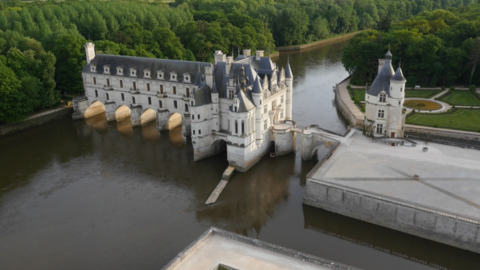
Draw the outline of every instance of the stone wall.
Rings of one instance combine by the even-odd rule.
[[[426,137],[446,139],[452,139],[468,141],[480,141],[480,133],[454,130],[443,129],[439,128],[427,127],[423,126],[405,125],[405,135],[412,135],[420,137]]]
[[[423,207],[404,202],[370,194],[353,189],[340,186],[318,180],[314,180],[307,176],[308,180],[306,185],[303,203],[329,211],[375,224],[453,246],[478,253],[480,253],[480,237],[479,232],[480,226],[478,221],[460,216]]]
[[[6,125],[0,127],[0,137],[11,134],[16,133],[20,131],[28,129],[32,127],[38,126],[57,119],[65,115],[73,113],[73,107],[69,107],[67,108],[62,108],[53,110],[49,112],[44,113],[40,115],[28,118],[20,122]]]
[[[351,38],[355,35],[362,32],[363,30],[339,36],[314,42],[307,44],[290,46],[282,47],[277,47],[276,50],[279,51],[292,51],[305,49],[329,44],[342,41],[347,40]]]
[[[343,101],[337,88],[335,90],[335,99],[337,107],[350,124],[350,125],[354,126],[358,128],[363,128],[364,120],[365,119],[357,119],[355,116],[344,101]]]
[[[284,155],[295,151],[295,145],[296,133],[294,132],[282,130],[278,131],[273,130],[273,135],[275,143],[275,155],[278,156]]]

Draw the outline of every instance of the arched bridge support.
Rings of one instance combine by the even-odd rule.
[[[142,112],[143,110],[141,105],[131,105],[130,107],[131,119],[131,123],[132,127],[140,126],[142,125],[141,120]]]
[[[159,131],[165,131],[169,130],[168,124],[170,115],[170,112],[167,110],[160,110],[160,108],[157,112],[157,127]]]
[[[117,106],[115,102],[105,102],[105,106],[106,120],[109,121],[115,121],[116,119],[116,112]]]
[[[302,156],[302,160],[307,161],[313,159],[315,156],[319,147],[323,146],[327,148],[331,148],[339,144],[340,142],[336,140],[314,133],[306,133],[305,130],[302,134],[302,150],[301,154]]]
[[[289,130],[283,130],[273,129],[273,140],[275,143],[275,156],[279,156],[291,153],[295,151],[296,133]]]
[[[77,119],[84,119],[84,115],[89,106],[88,105],[88,98],[84,96],[80,96],[82,97],[74,97],[73,100],[73,108],[74,112],[72,115],[72,119],[76,120]]]

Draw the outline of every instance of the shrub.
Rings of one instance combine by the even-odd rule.
[[[449,91],[455,91],[455,87],[453,86],[452,85],[449,89],[451,90]]]
[[[349,85],[347,85],[347,89],[350,90],[351,90],[351,86]]]
[[[443,92],[445,90],[445,86],[442,86],[441,89]]]
[[[475,92],[476,90],[476,86],[473,84],[472,84],[469,89],[470,91]]]
[[[434,128],[438,128],[438,125],[436,124],[435,123]]]

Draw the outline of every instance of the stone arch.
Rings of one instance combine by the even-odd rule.
[[[148,108],[144,110],[141,115],[141,125],[144,126],[153,121],[156,121],[157,117],[157,112],[154,110],[150,108]]]
[[[91,103],[91,104],[86,110],[84,114],[84,118],[88,118],[105,112],[106,111],[105,106],[101,101],[96,100]]]
[[[226,151],[227,147],[227,143],[226,139],[220,138],[219,138],[212,142],[210,149],[211,149],[211,153],[213,153],[213,155],[219,154],[220,153]]]
[[[117,121],[118,122],[126,119],[130,117],[131,115],[131,111],[129,107],[125,105],[121,105],[117,107],[115,111],[115,118]]]
[[[172,130],[177,127],[180,126],[181,128],[183,121],[183,117],[180,113],[174,112],[169,115],[167,126],[168,130]]]

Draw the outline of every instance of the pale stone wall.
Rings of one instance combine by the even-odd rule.
[[[362,192],[337,186],[310,178],[307,181],[303,202],[305,204],[324,209],[336,213],[368,222],[421,237],[478,253],[480,253],[480,226],[478,222],[467,218],[441,212],[431,209],[367,194]]]

